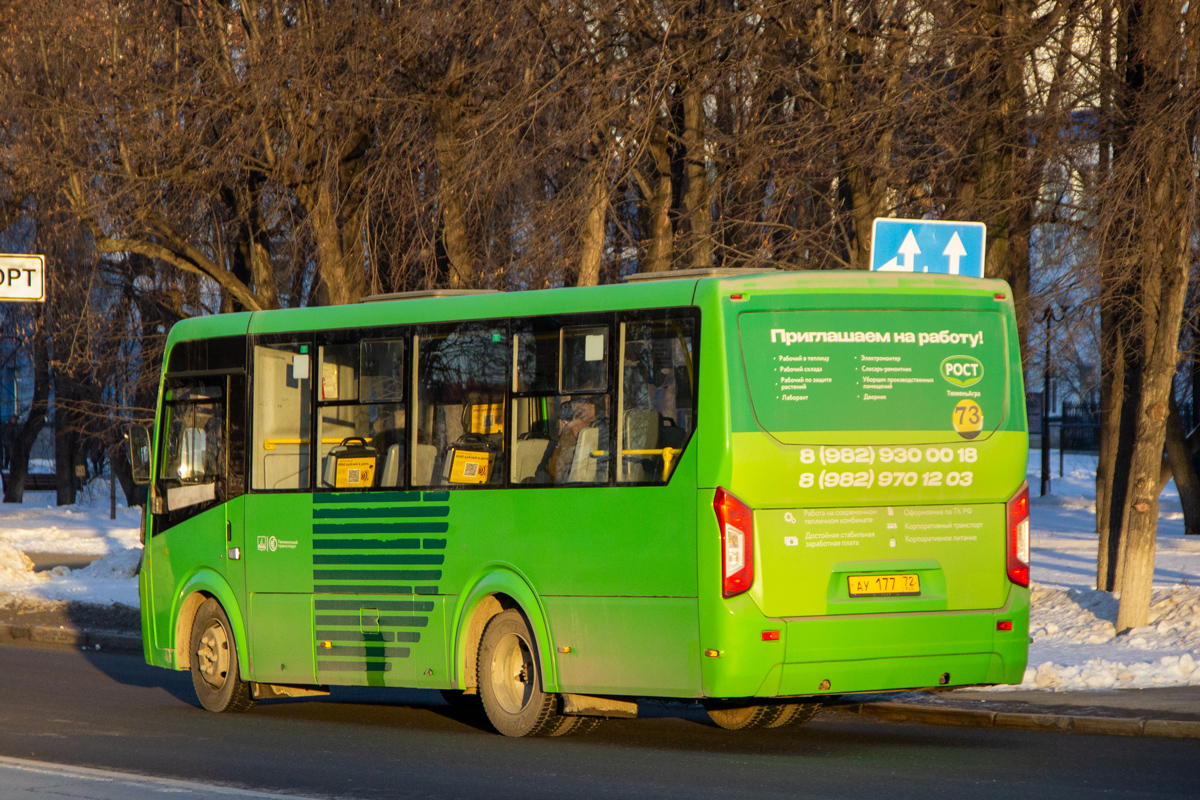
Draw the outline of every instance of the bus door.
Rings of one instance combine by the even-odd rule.
[[[228,389],[229,402],[227,413],[228,445],[227,466],[227,500],[225,504],[225,578],[242,608],[246,608],[245,579],[245,537],[244,514],[247,483],[246,428],[246,377],[243,373],[229,376]]]
[[[244,513],[245,565],[250,676],[254,681],[285,684],[310,684],[315,682],[313,617],[312,530],[313,508],[310,461],[313,356],[310,336],[258,337],[253,346],[249,452],[251,493],[247,496]]]
[[[167,374],[159,435],[160,451],[154,489],[148,563],[152,565],[150,581],[157,645],[169,649],[169,632],[174,630],[174,603],[179,585],[198,571],[208,569],[222,576],[237,597],[242,593],[243,581],[241,563],[230,550],[239,546],[233,539],[241,534],[240,499],[245,485],[238,480],[245,471],[230,463],[244,452],[244,444],[232,444],[244,440],[243,428],[232,419],[245,414],[230,414],[230,390],[244,387],[244,375],[171,376]],[[239,395],[232,405],[239,408],[244,401]],[[232,507],[226,504],[231,497],[240,498]]]

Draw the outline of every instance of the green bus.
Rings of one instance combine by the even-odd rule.
[[[152,665],[190,671],[200,704],[213,711],[243,711],[259,699],[326,693],[332,685],[426,688],[457,702],[481,702],[494,727],[508,736],[557,735],[590,729],[603,717],[635,716],[638,698],[702,701],[717,726],[733,729],[803,723],[832,698],[853,693],[1021,682],[1027,659],[1029,604],[1027,430],[1014,306],[1004,282],[916,273],[713,271],[655,275],[618,285],[505,293],[430,292],[368,298],[362,304],[211,316],[180,321],[169,333],[154,431],[131,430],[134,471],[150,484],[140,588],[145,659]]]

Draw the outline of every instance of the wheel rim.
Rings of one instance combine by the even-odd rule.
[[[228,676],[230,665],[230,651],[228,634],[223,625],[214,620],[205,630],[201,637],[196,655],[200,674],[207,684],[219,690],[224,684]]]
[[[518,714],[528,705],[533,694],[535,685],[535,672],[531,649],[523,638],[515,634],[507,634],[498,643],[493,653],[490,673],[493,694],[503,711],[509,714]]]

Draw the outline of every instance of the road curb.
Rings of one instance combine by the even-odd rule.
[[[947,726],[1047,731],[1105,735],[1189,739],[1200,739],[1200,721],[1065,715],[1038,713],[1003,712],[895,702],[875,702],[856,705],[856,711],[861,715],[896,721],[904,721]]]
[[[17,623],[0,622],[0,645],[21,642],[34,646],[67,647],[89,650],[122,653],[143,653],[142,637],[138,634],[131,634],[114,631],[90,630],[80,630],[72,627],[58,626],[26,625]]]

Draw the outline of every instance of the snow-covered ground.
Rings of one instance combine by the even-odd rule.
[[[20,595],[43,600],[69,600],[105,604],[117,602],[133,606],[139,603],[135,573],[141,554],[137,509],[126,509],[119,486],[117,494],[117,520],[110,520],[110,501],[107,482],[95,482],[80,494],[79,501],[75,506],[56,507],[54,492],[26,492],[22,505],[0,503],[0,600],[6,595]],[[100,556],[87,567],[75,570],[65,567],[34,573],[26,553],[43,553]]]
[[[1052,452],[1052,495],[1037,497],[1040,479],[1040,451],[1030,452],[1032,580],[1033,601],[1029,666],[1020,687],[996,687],[995,692],[1013,688],[1063,690],[1157,687],[1200,683],[1200,537],[1184,536],[1183,517],[1175,484],[1170,482],[1161,497],[1150,624],[1117,637],[1115,626],[1119,599],[1095,589],[1097,538],[1095,531],[1095,456],[1066,455],[1062,478],[1058,478],[1058,452]]]
[[[1095,456],[1067,455],[1063,478],[1058,478],[1058,453],[1054,452],[1052,496],[1036,497],[1040,472],[1040,452],[1030,452],[1029,481],[1032,488],[1032,551],[1033,603],[1029,668],[1021,687],[998,687],[995,691],[1010,689],[1083,690],[1200,684],[1200,537],[1185,537],[1178,497],[1172,482],[1162,495],[1151,623],[1117,637],[1115,627],[1118,599],[1094,589],[1097,542],[1094,519]],[[135,569],[140,557],[137,511],[125,508],[118,493],[117,520],[110,520],[107,484],[97,483],[93,494],[86,491],[76,507],[56,508],[53,493],[29,492],[23,505],[0,504],[0,605],[7,594],[39,599],[138,605]],[[33,573],[24,553],[88,554],[101,557],[86,568]]]

